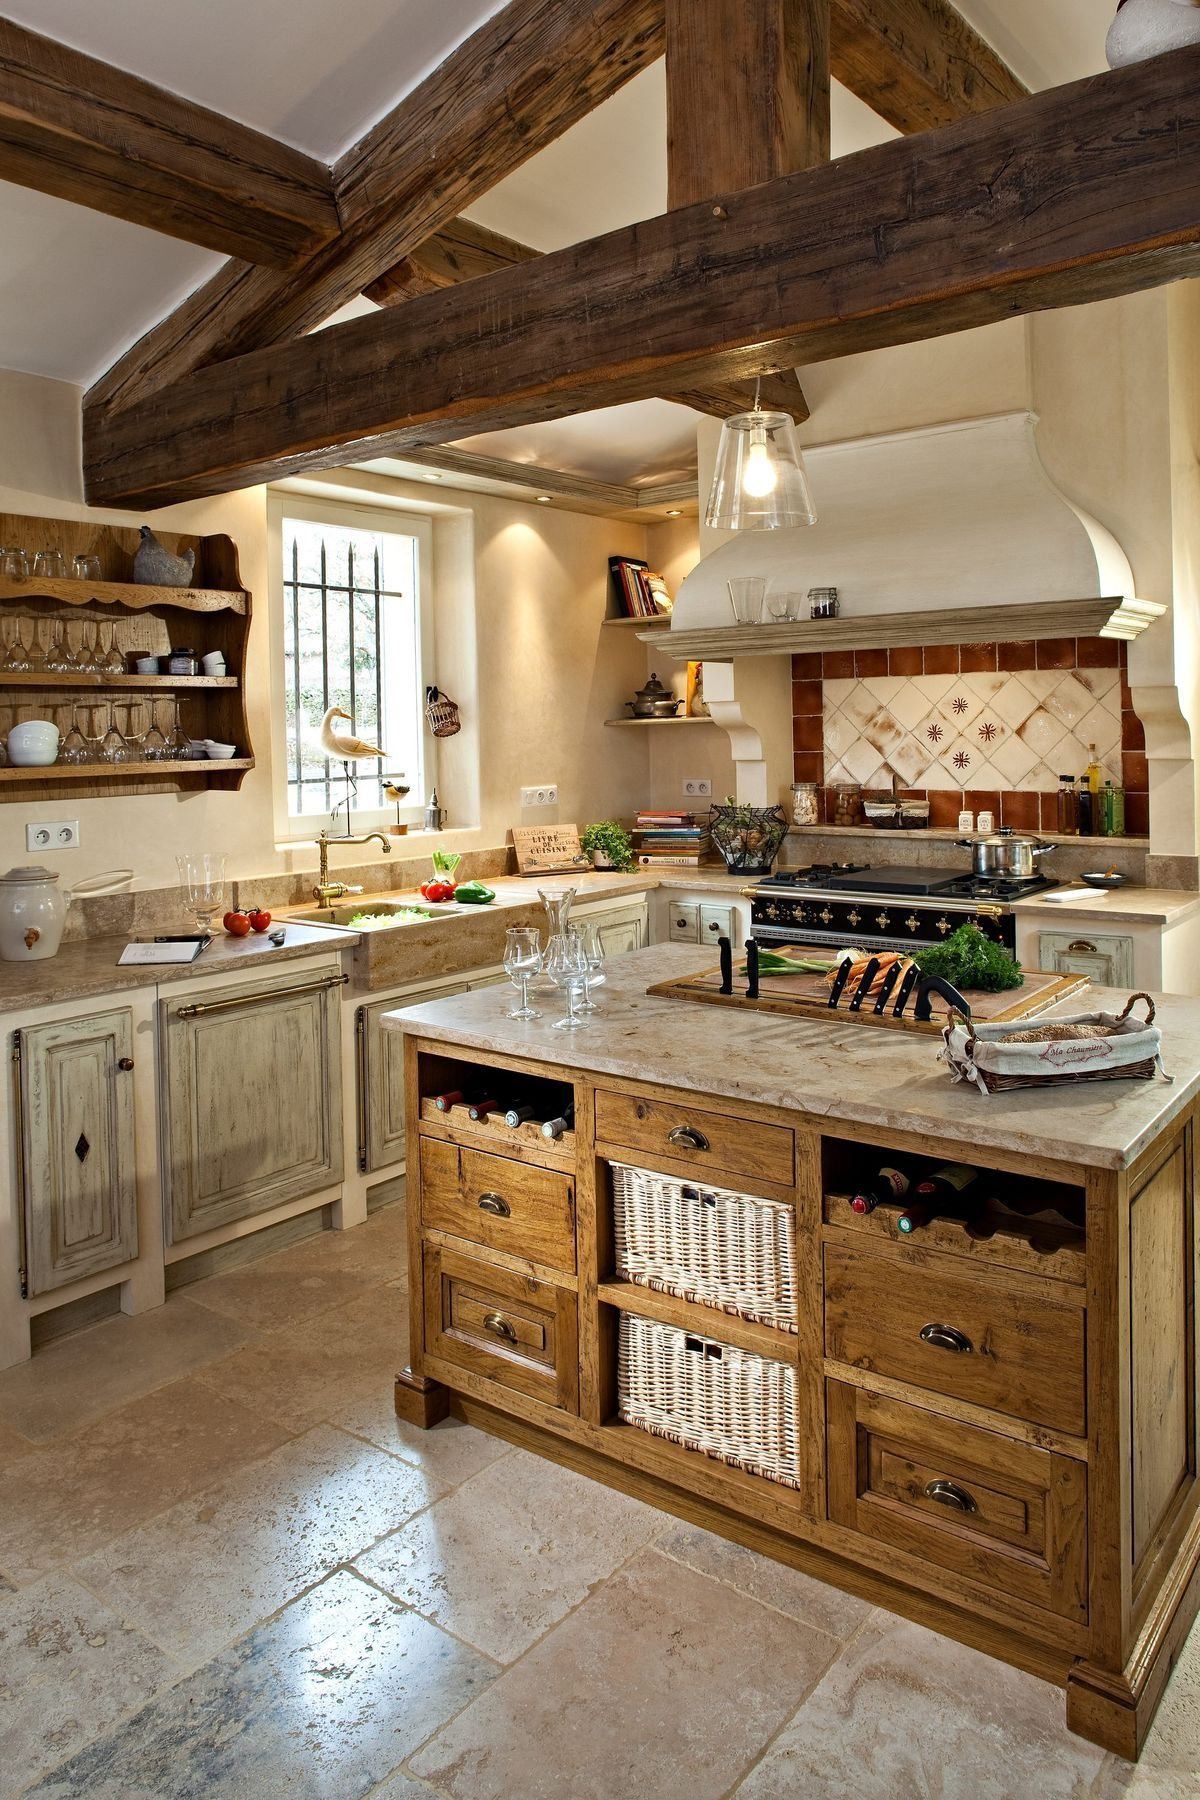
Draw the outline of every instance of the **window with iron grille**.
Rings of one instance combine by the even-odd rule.
[[[389,807],[385,781],[411,789],[411,805],[419,805],[426,782],[422,657],[421,560],[419,535],[285,512],[282,521],[282,560],[288,813],[293,817],[328,813],[347,798],[343,763],[330,757],[318,741],[322,719],[331,706],[349,716],[333,722],[338,735],[356,737],[383,750],[385,756],[350,762],[355,811],[373,811]]]

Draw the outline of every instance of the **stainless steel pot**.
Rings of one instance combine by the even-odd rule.
[[[1032,838],[1016,836],[1011,828],[1002,828],[989,837],[959,840],[960,846],[972,849],[974,875],[983,877],[1029,878],[1035,874],[1035,859],[1056,847]]]

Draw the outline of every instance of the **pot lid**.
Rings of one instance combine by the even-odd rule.
[[[0,876],[0,883],[29,885],[27,884],[55,882],[59,881],[59,873],[48,869],[40,865],[16,866]]]
[[[670,701],[676,698],[660,681],[656,673],[652,672],[644,686],[635,692],[634,701],[651,703],[666,700]]]

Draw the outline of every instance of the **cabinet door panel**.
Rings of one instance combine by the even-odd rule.
[[[371,1172],[403,1160],[406,1154],[405,1097],[403,1070],[403,1033],[385,1028],[381,1022],[385,1013],[468,992],[468,982],[461,981],[416,993],[374,1002],[364,1007],[358,1079],[360,1083],[360,1114],[364,1131],[364,1169]]]
[[[206,995],[200,1002],[174,999],[161,1005],[162,1127],[167,1232],[173,1243],[240,1219],[247,1218],[335,1184],[343,1174],[339,1014],[340,988],[320,985],[324,978],[303,975],[293,982],[253,991]]]
[[[1043,969],[1085,975],[1096,985],[1122,987],[1132,986],[1134,978],[1134,942],[1130,935],[1098,935],[1085,930],[1074,933],[1040,933],[1040,965]]]
[[[646,940],[646,908],[640,907],[626,911],[595,915],[598,936],[606,958],[619,955],[644,947]],[[585,920],[589,917],[585,912],[582,916]]]
[[[133,1029],[131,1012],[118,1010],[95,1017],[37,1026],[21,1033],[21,1119],[28,1292],[40,1294],[133,1259],[137,1253],[134,1114],[132,1075]]]

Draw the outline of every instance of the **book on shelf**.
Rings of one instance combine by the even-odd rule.
[[[623,556],[610,556],[609,561],[610,578],[617,599],[626,617],[639,618],[658,616],[660,609],[656,598],[649,584],[650,569],[647,563],[639,559]]]
[[[707,851],[692,853],[675,851],[667,853],[638,852],[638,862],[640,866],[651,867],[700,867],[707,859]]]

